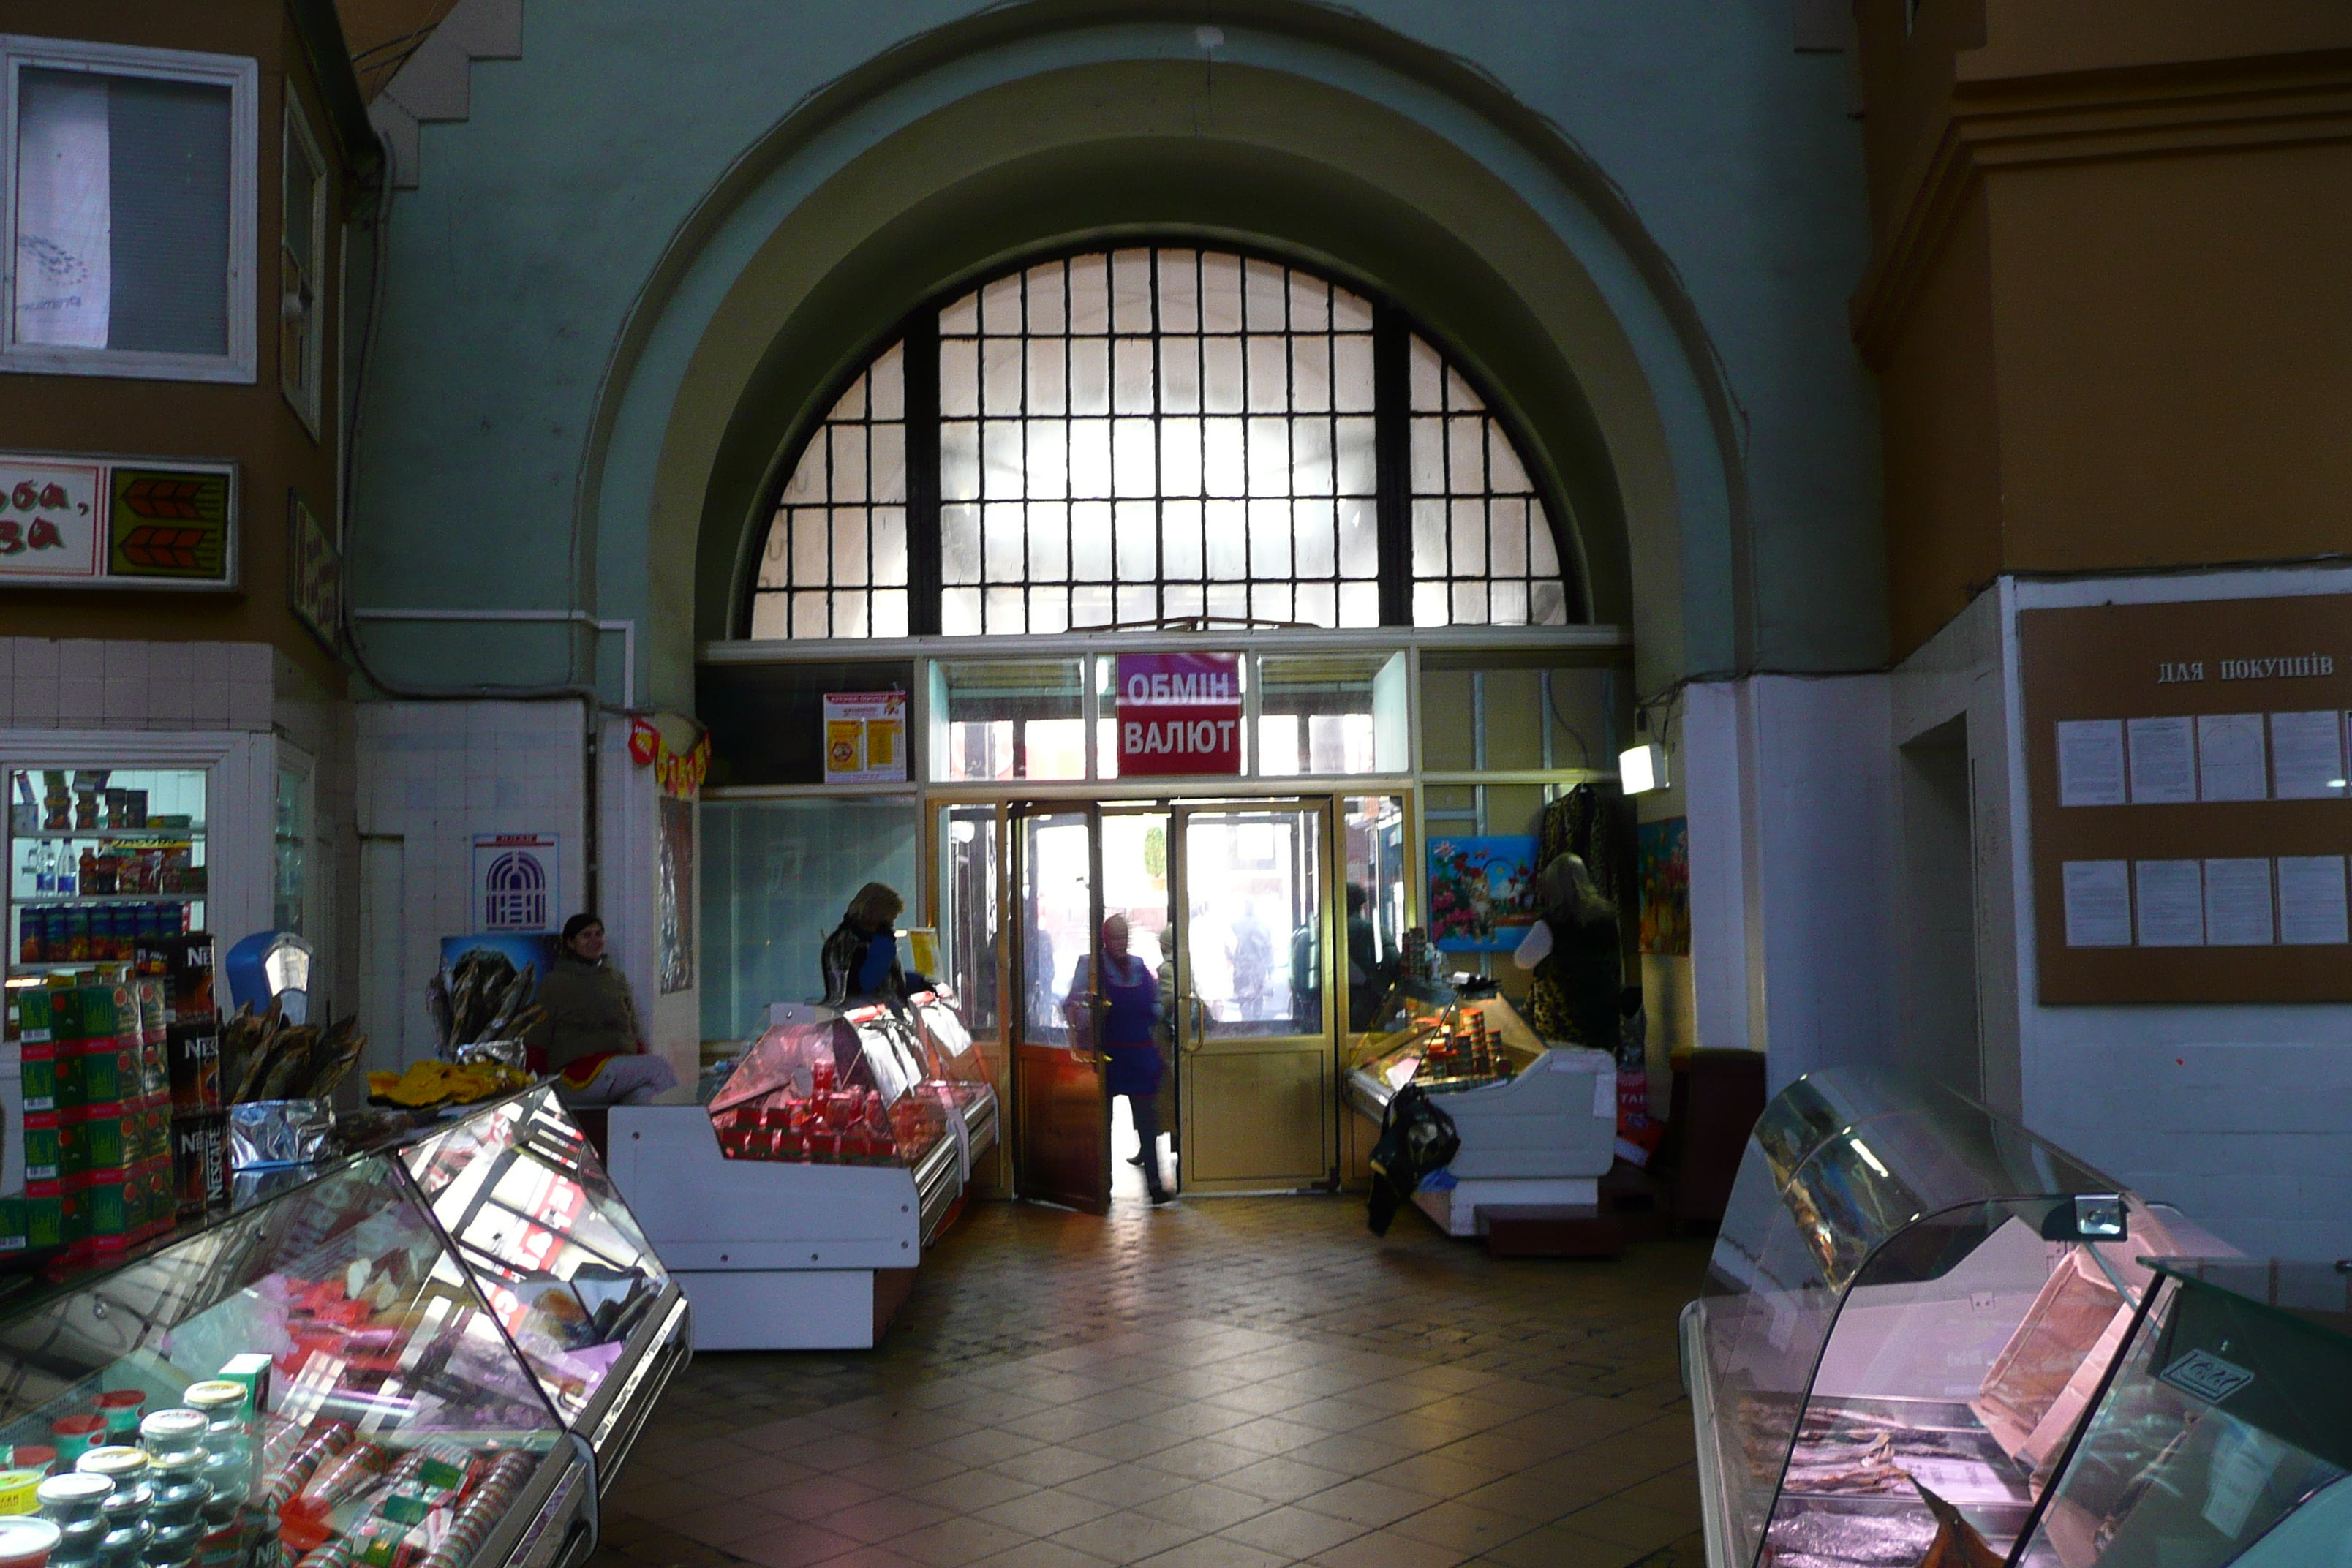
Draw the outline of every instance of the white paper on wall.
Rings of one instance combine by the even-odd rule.
[[[2268,771],[2263,737],[2263,716],[2258,713],[2200,716],[2197,721],[2200,795],[2204,801],[2248,801],[2268,799]]]
[[[2195,858],[2134,861],[2138,945],[2146,947],[2202,946],[2205,942],[2201,866]]]
[[[2126,725],[2129,745],[2130,798],[2134,804],[2186,804],[2197,801],[2197,779],[2192,721],[2185,716],[2131,719]]]
[[[2124,805],[2126,801],[2122,721],[2115,720],[2060,721],[2056,724],[2061,805],[2072,806]]]
[[[2267,858],[2208,858],[2203,862],[2204,919],[2208,944],[2217,946],[2270,945],[2273,941],[2271,863]]]
[[[2352,931],[2347,931],[2346,859],[2341,856],[2281,857],[2276,860],[2280,942],[2291,945],[2341,945],[2352,939]]]
[[[2065,861],[2062,868],[2067,946],[2074,947],[2129,947],[2132,942],[2131,909],[2126,862],[2122,860]]]
[[[111,148],[108,77],[37,68],[22,71],[18,79],[15,317],[16,338],[23,343],[102,349],[108,346],[111,300]]]
[[[2347,791],[2342,743],[2341,714],[2332,710],[2271,713],[2268,718],[2274,795],[2281,800],[2343,798]]]

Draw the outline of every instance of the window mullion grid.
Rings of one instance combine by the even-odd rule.
[[[1150,350],[1150,394],[1152,483],[1151,508],[1154,556],[1153,584],[1150,590],[1150,618],[1157,620],[1164,612],[1161,596],[1166,575],[1165,530],[1164,417],[1162,356],[1166,326],[1160,310],[1163,289],[1161,272],[1163,252],[1157,247],[1148,252]],[[1113,625],[1121,620],[1115,591],[1112,610]]]
[[[1384,302],[1375,302],[1373,321],[1376,563],[1381,626],[1412,626],[1414,574],[1412,521],[1410,338],[1400,311]]]

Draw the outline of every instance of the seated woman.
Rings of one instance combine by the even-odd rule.
[[[625,975],[604,955],[604,929],[599,916],[584,911],[569,918],[563,928],[556,956],[534,999],[547,1016],[536,1030],[548,1070],[557,1075],[558,1096],[569,1106],[644,1104],[678,1081],[666,1059],[649,1053]]]

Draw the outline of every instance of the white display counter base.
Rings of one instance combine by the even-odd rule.
[[[686,1293],[694,1311],[698,1350],[866,1349],[876,1344],[883,1315],[877,1312],[877,1293],[888,1303],[887,1275],[871,1269],[719,1270],[681,1272],[673,1276]]]
[[[1414,1194],[1414,1204],[1451,1237],[1476,1237],[1478,1208],[1499,1205],[1561,1205],[1591,1208],[1598,1205],[1597,1177],[1558,1177],[1526,1179],[1463,1179],[1448,1191],[1423,1190]]]
[[[810,1164],[726,1159],[704,1108],[689,1105],[615,1106],[611,1112],[609,1173],[654,1248],[689,1298],[698,1349],[869,1348],[904,1295],[920,1257],[922,1219],[916,1173],[900,1167]]]

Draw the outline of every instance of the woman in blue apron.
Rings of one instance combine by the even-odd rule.
[[[1156,1205],[1171,1202],[1159,1161],[1160,1119],[1155,1097],[1165,1068],[1153,1036],[1157,1018],[1158,982],[1150,965],[1129,952],[1129,927],[1126,917],[1113,914],[1101,928],[1100,1045],[1108,1092],[1127,1097],[1139,1140],[1150,1202]],[[1075,968],[1067,1003],[1075,1035],[1080,1039],[1092,977],[1087,958],[1082,956]]]

